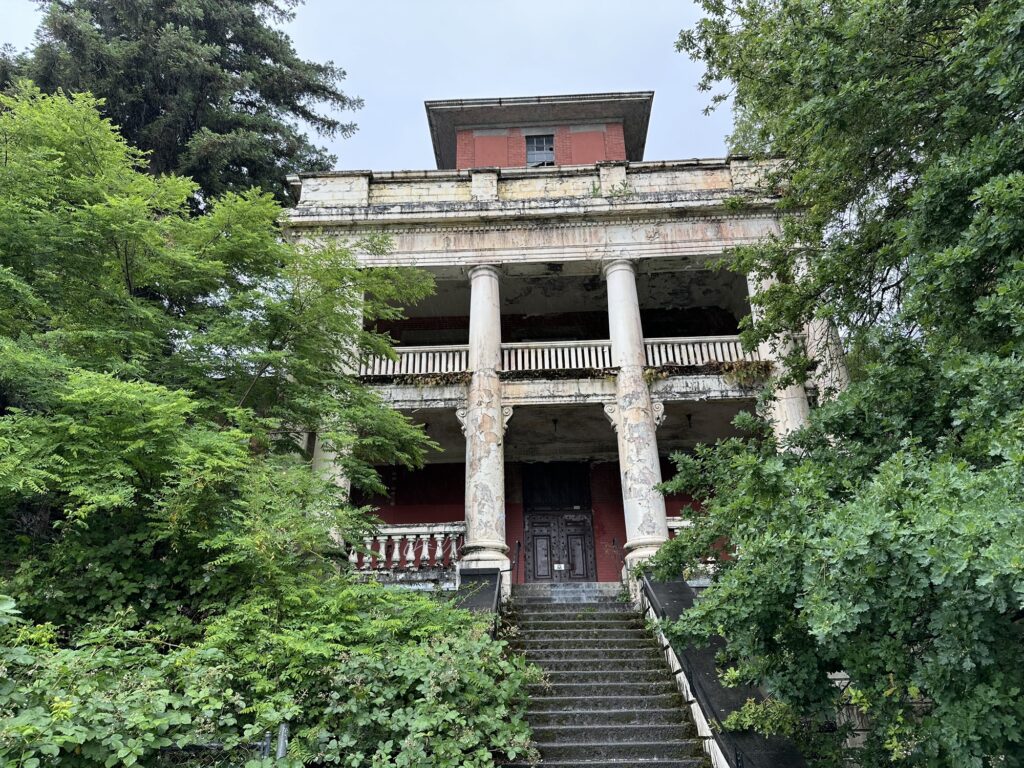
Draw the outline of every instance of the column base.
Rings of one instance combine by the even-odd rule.
[[[493,553],[490,559],[479,558],[470,560],[463,558],[456,565],[456,585],[461,586],[463,569],[468,573],[472,571],[484,571],[493,569],[499,571],[501,575],[501,601],[506,601],[511,596],[511,570],[509,558]]]
[[[624,547],[625,558],[627,566],[630,569],[639,564],[648,560],[655,555],[662,545],[668,541],[668,537],[658,536],[648,536],[627,541]]]

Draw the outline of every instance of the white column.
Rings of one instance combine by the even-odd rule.
[[[850,381],[841,341],[834,325],[828,319],[815,319],[810,321],[806,327],[807,341],[806,345],[808,356],[818,364],[812,375],[812,379],[817,386],[819,402],[823,402],[834,398],[849,386]]]
[[[777,440],[783,440],[792,432],[806,425],[809,415],[809,407],[804,384],[797,383],[776,389],[768,406],[766,416],[771,423]],[[772,362],[774,372],[779,373],[780,369],[775,350],[769,342],[763,342],[759,345],[758,352],[761,359]],[[770,280],[759,281],[748,275],[747,280],[749,297],[772,285]],[[790,342],[780,341],[777,350],[780,355],[785,355],[790,346]],[[751,312],[754,323],[757,323],[761,312],[751,302]]]
[[[468,363],[471,374],[466,407],[459,412],[466,438],[465,512],[466,532],[461,562],[472,567],[498,567],[507,571],[509,567],[505,537],[505,507],[503,435],[511,409],[502,409],[501,384],[498,374],[501,356],[499,273],[493,266],[477,266],[470,271],[471,295]]]
[[[654,409],[648,385],[644,378],[645,355],[634,266],[629,260],[615,260],[605,265],[604,270],[607,283],[609,323],[613,365],[617,367],[616,402],[604,408],[616,430],[626,529],[626,560],[629,567],[652,556],[668,538],[664,496],[654,487],[662,481],[655,433],[656,425]]]

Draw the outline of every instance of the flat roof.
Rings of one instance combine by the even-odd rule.
[[[606,93],[426,101],[425,105],[438,169],[452,169],[456,167],[456,131],[465,128],[488,128],[537,125],[559,125],[619,121],[623,123],[627,160],[642,162],[654,91]]]

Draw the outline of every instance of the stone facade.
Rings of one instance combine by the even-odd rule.
[[[444,449],[436,464],[465,464],[463,489],[416,488],[414,475],[395,498],[374,501],[393,525],[448,524],[460,498],[466,535],[459,551],[462,562],[503,568],[511,581],[616,578],[607,563],[639,561],[653,554],[690,502],[663,497],[656,489],[669,453],[734,433],[730,418],[754,405],[753,379],[771,367],[771,348],[746,353],[736,341],[736,322],[749,311],[747,282],[722,271],[715,262],[728,250],[778,232],[773,195],[761,184],[766,169],[741,158],[654,162],[621,159],[643,149],[636,125],[646,128],[646,116],[636,113],[644,95],[619,94],[581,101],[578,135],[586,137],[595,124],[626,126],[624,152],[594,163],[545,167],[467,167],[395,172],[347,171],[299,176],[292,183],[298,202],[286,221],[290,236],[303,239],[339,238],[354,243],[368,233],[387,233],[393,246],[385,253],[361,254],[364,266],[413,266],[433,273],[439,294],[409,311],[409,320],[386,329],[401,341],[398,360],[367,360],[361,372],[391,404],[419,422]],[[458,102],[444,102],[444,121],[435,126],[435,155],[460,166],[473,164],[466,133],[484,129],[460,126]],[[363,567],[437,565],[427,543],[406,532],[393,549],[358,563]],[[772,414],[780,435],[800,426],[808,404],[801,386],[784,391]],[[549,97],[545,103],[519,105],[517,115],[558,121],[571,136],[576,105]],[[601,502],[601,465],[617,460],[621,502],[616,510]],[[548,476],[583,476],[569,464],[590,466],[576,496],[548,486]],[[465,108],[466,115],[488,114],[487,132],[501,127],[501,105],[489,100]],[[558,528],[559,504],[573,512],[565,529]],[[537,534],[540,519],[563,532]],[[600,145],[590,135],[581,145],[591,152]]]

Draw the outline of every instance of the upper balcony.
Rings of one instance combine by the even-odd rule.
[[[601,375],[612,368],[611,343],[606,340],[509,343],[502,345],[502,374],[507,377],[545,373],[553,378],[568,375],[583,377]],[[653,369],[672,370],[719,370],[740,362],[760,362],[758,352],[744,352],[738,336],[706,336],[645,339],[646,366]],[[444,376],[453,379],[468,372],[468,345],[447,345],[397,348],[397,358],[373,357],[363,362],[359,374],[370,380],[416,381],[417,377]]]

